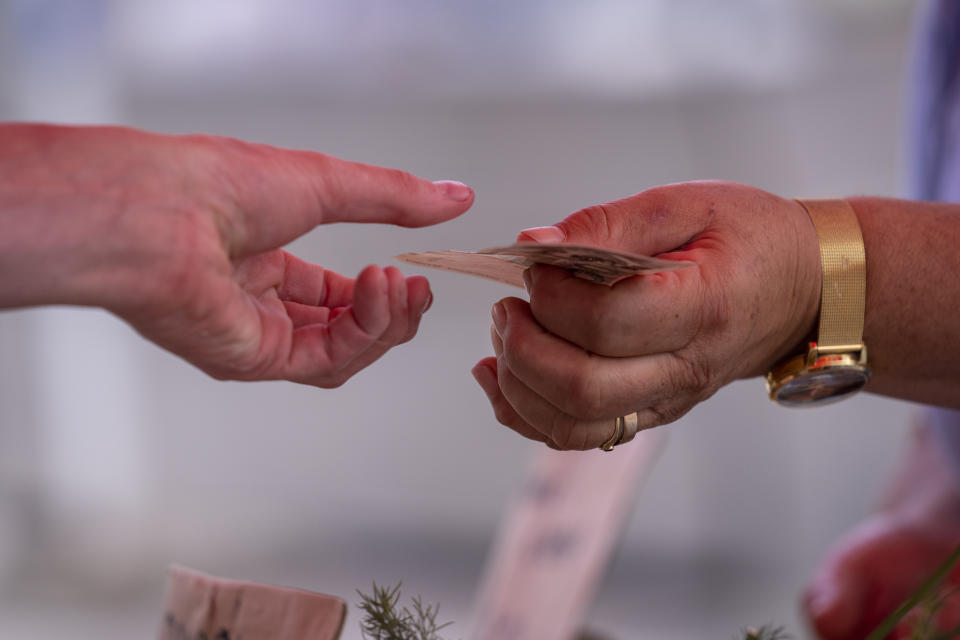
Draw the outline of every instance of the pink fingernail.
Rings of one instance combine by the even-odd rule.
[[[517,238],[522,241],[531,241],[544,244],[560,243],[565,239],[565,235],[562,230],[555,226],[545,226],[541,227],[536,227],[522,230]]]
[[[458,181],[443,180],[433,182],[445,196],[457,202],[463,202],[468,200],[473,196],[474,192],[470,187],[463,183]]]
[[[431,307],[433,302],[433,296],[432,292],[428,292],[428,296],[423,306],[421,313],[422,314],[426,313]]]

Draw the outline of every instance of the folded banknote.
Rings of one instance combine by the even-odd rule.
[[[415,265],[473,275],[516,286],[523,287],[522,274],[525,269],[534,264],[544,264],[567,269],[574,275],[589,281],[610,286],[626,278],[641,274],[669,271],[690,266],[691,262],[664,259],[615,251],[591,246],[563,244],[520,243],[508,246],[488,248],[476,252],[449,250],[399,254],[396,259]]]

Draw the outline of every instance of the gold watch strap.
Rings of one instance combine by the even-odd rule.
[[[817,347],[820,352],[848,352],[862,348],[865,303],[866,271],[864,244],[857,216],[849,203],[844,200],[832,199],[803,199],[798,201],[808,213],[817,232],[820,248],[822,272],[821,283],[821,303]]]

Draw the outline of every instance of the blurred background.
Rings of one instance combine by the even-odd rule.
[[[904,93],[913,4],[910,0],[225,0],[0,0],[0,119],[122,124],[170,133],[205,132],[306,149],[470,183],[479,195],[468,215],[439,227],[414,231],[371,226],[320,228],[291,247],[300,256],[348,274],[404,251],[503,245],[521,228],[552,223],[580,207],[628,195],[655,184],[701,178],[740,180],[788,196],[896,195],[900,190]],[[356,599],[353,589],[403,579],[407,591],[441,603],[441,617],[458,621],[452,635],[466,635],[471,603],[491,539],[537,447],[498,425],[468,370],[488,353],[489,305],[512,291],[500,284],[430,272],[436,300],[416,338],[336,391],[324,391],[285,383],[218,383],[137,337],[126,325],[97,310],[55,308],[0,313],[0,639],[151,637],[158,624],[165,565],[174,561],[220,575],[286,584]],[[915,406],[868,396],[818,411],[786,411],[769,404],[760,379],[733,384],[671,427],[668,448],[637,497],[628,528],[590,616],[589,626],[614,638],[727,638],[744,625],[776,622],[804,634],[797,607],[800,590],[831,541],[871,510],[907,436]],[[360,638],[353,611],[343,638]]]

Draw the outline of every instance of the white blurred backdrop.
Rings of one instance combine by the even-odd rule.
[[[735,179],[790,196],[896,195],[900,181],[902,100],[912,3],[905,0],[211,0],[0,0],[0,119],[122,124],[170,133],[206,132],[307,149],[471,184],[477,203],[462,219],[424,230],[345,226],[318,229],[291,247],[300,256],[348,274],[407,250],[472,249],[509,242],[520,228],[554,222],[582,206],[622,197],[656,184],[699,178]],[[483,281],[430,272],[436,300],[417,337],[338,390],[324,391],[286,383],[218,383],[138,338],[126,325],[94,309],[41,309],[0,313],[0,640],[150,637],[158,621],[164,566],[173,561],[226,576],[289,584],[355,599],[353,589],[400,580],[458,622],[452,634],[465,635],[470,605],[490,538],[536,447],[498,425],[468,369],[488,352],[489,306],[513,290]],[[740,626],[775,621],[803,633],[796,606],[800,589],[831,541],[870,510],[902,445],[913,406],[868,396],[820,411],[785,411],[769,404],[759,379],[733,384],[674,425],[666,452],[636,501],[634,515],[590,618],[590,626],[615,638],[729,638]],[[343,638],[359,639],[354,612]]]

